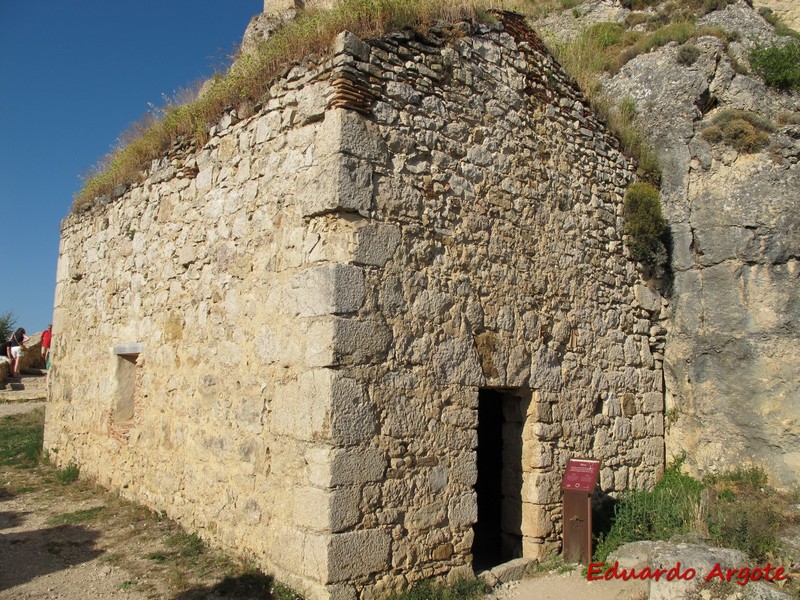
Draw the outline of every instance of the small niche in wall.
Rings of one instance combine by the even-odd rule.
[[[112,434],[124,435],[127,431],[132,426],[135,414],[139,373],[137,364],[142,348],[142,344],[130,344],[115,347],[114,352],[116,360],[115,367],[115,380],[116,386],[111,414]]]

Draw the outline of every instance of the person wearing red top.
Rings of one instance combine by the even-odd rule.
[[[51,344],[52,336],[52,324],[49,324],[45,331],[43,331],[41,339],[41,350],[42,356],[46,366],[49,366],[48,361],[48,357]]]

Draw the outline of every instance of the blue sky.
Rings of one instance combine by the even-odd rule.
[[[123,2],[104,0],[0,0],[0,241],[0,314],[11,310],[28,333],[40,331],[51,321],[61,220],[70,212],[73,194],[81,188],[81,177],[113,147],[119,135],[147,112],[150,105],[163,105],[163,99],[226,66],[251,17],[263,10],[263,0],[138,0]]]

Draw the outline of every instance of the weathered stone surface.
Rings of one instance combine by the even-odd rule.
[[[387,533],[376,530],[370,531],[359,531],[337,534],[331,537],[329,549],[329,560],[326,581],[331,582],[350,580],[384,570],[389,565],[390,537]]]
[[[764,467],[777,485],[794,486],[800,474],[796,444],[798,408],[790,399],[797,396],[800,377],[793,349],[797,344],[798,304],[792,300],[800,294],[797,259],[800,254],[800,218],[795,208],[800,181],[798,170],[800,147],[796,126],[778,128],[771,136],[770,146],[755,154],[739,153],[723,143],[711,145],[700,135],[714,116],[724,109],[751,110],[774,122],[779,114],[797,114],[800,104],[796,94],[776,93],[752,76],[737,73],[730,64],[730,53],[744,62],[755,38],[766,45],[777,39],[772,27],[742,1],[704,16],[697,25],[713,25],[742,34],[726,54],[719,39],[703,37],[694,42],[703,52],[691,69],[673,62],[677,48],[668,46],[633,60],[607,83],[615,97],[632,96],[641,110],[640,120],[658,146],[663,172],[662,196],[673,239],[670,324],[663,355],[668,409],[676,420],[668,430],[667,451],[672,457],[687,453],[687,463],[701,474],[752,465]]]
[[[800,6],[792,0],[759,0],[754,2],[754,6],[759,9],[765,7],[772,10],[790,27],[796,30],[800,30]]]
[[[326,161],[308,170],[298,184],[298,188],[301,199],[301,209],[304,216],[313,216],[327,212],[341,210],[368,211],[372,203],[373,189],[371,165],[352,157],[341,155],[335,155]]]
[[[357,267],[349,265],[324,265],[313,267],[299,272],[291,283],[288,301],[294,309],[294,314],[305,317],[335,314],[354,313],[363,305],[365,293],[363,272]]]

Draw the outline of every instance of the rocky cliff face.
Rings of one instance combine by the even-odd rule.
[[[798,95],[769,90],[756,77],[737,72],[733,58],[745,65],[749,48],[757,41],[766,45],[777,39],[773,29],[744,1],[707,15],[697,22],[740,34],[727,50],[717,37],[703,37],[691,42],[702,51],[692,66],[678,63],[679,46],[672,44],[634,59],[604,85],[614,98],[631,97],[639,108],[641,121],[660,154],[663,169],[662,198],[672,234],[671,328],[665,354],[668,435],[667,452],[673,456],[687,453],[687,464],[703,474],[753,464],[763,466],[778,484],[789,485],[800,482],[800,370],[796,359],[800,313],[800,215],[798,211],[800,135]],[[754,111],[776,127],[763,150],[747,154],[723,142],[710,143],[701,134],[726,109]]]

